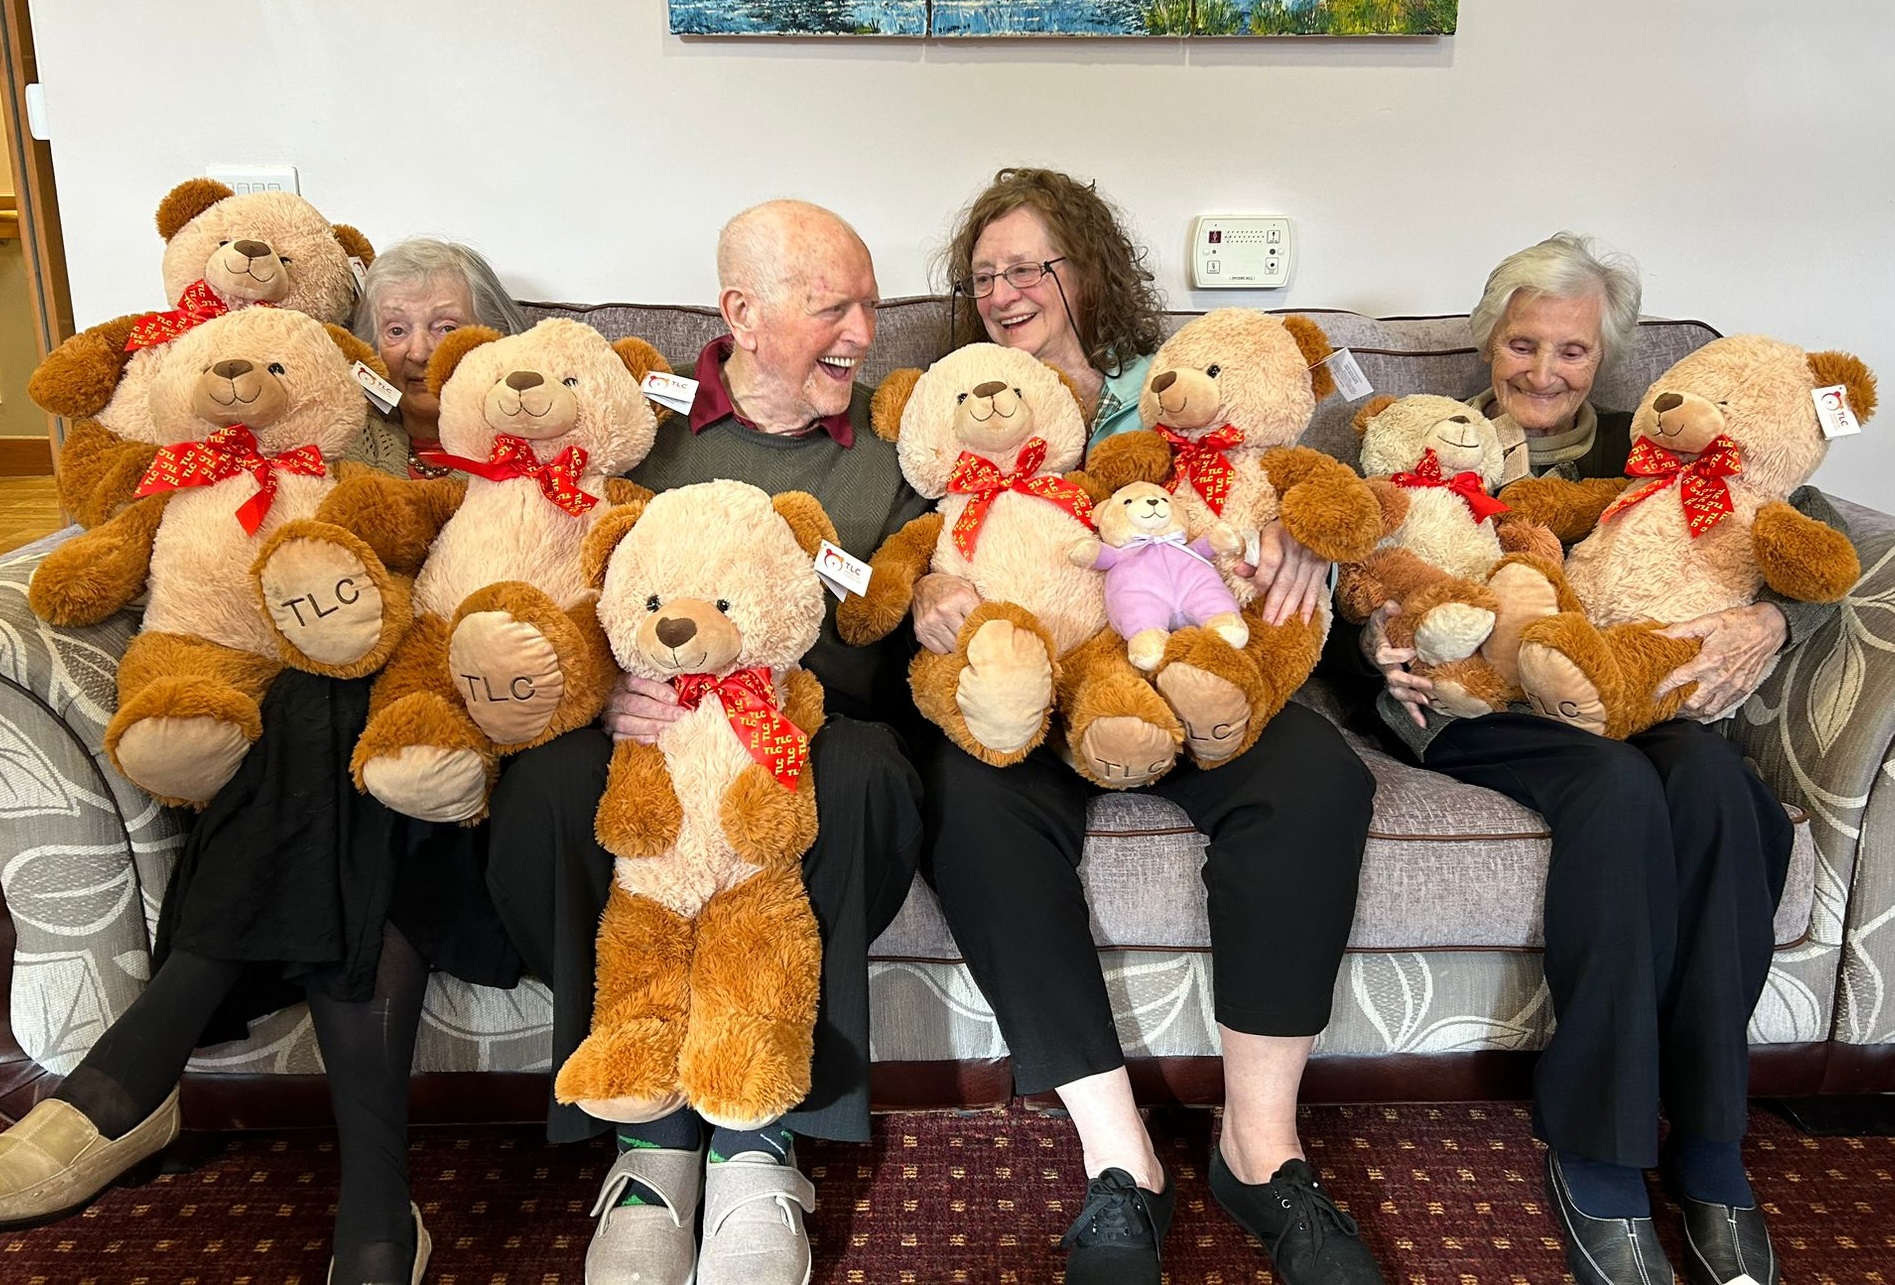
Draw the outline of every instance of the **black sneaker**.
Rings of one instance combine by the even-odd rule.
[[[1222,1157],[1221,1149],[1213,1148],[1208,1186],[1222,1208],[1262,1243],[1282,1285],[1387,1285],[1370,1251],[1360,1238],[1357,1221],[1336,1206],[1308,1164],[1302,1159],[1287,1160],[1265,1184],[1246,1184],[1236,1178]]]
[[[1069,1251],[1065,1280],[1068,1285],[1161,1285],[1160,1250],[1171,1221],[1175,1204],[1175,1181],[1168,1182],[1165,1192],[1155,1194],[1138,1187],[1130,1174],[1120,1168],[1109,1168],[1088,1184],[1086,1206],[1061,1241]]]

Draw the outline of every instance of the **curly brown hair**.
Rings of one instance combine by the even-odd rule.
[[[950,335],[954,347],[986,337],[976,310],[960,305],[965,296],[953,286],[971,279],[973,246],[990,223],[1020,208],[1032,208],[1044,222],[1056,252],[1065,258],[1061,283],[1081,345],[1093,367],[1114,374],[1126,363],[1155,351],[1165,339],[1164,302],[1144,261],[1146,251],[1131,240],[1120,212],[1089,183],[1048,168],[1010,167],[1001,169],[990,184],[961,212],[954,234],[940,256],[950,291]]]

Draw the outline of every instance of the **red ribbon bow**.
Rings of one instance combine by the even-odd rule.
[[[715,693],[724,709],[728,721],[753,760],[765,767],[784,788],[794,790],[808,756],[808,739],[794,724],[777,712],[776,693],[769,668],[754,667],[738,670],[722,678],[709,674],[687,674],[671,680],[683,709],[695,710],[707,695]]]
[[[1614,501],[1601,515],[1601,523],[1668,488],[1674,479],[1680,479],[1680,494],[1690,538],[1697,539],[1734,510],[1726,478],[1743,472],[1740,446],[1727,436],[1720,434],[1690,463],[1643,435],[1632,446],[1625,468],[1627,475],[1660,479],[1654,483]]]
[[[1224,453],[1245,441],[1242,431],[1229,423],[1195,441],[1161,424],[1156,429],[1176,450],[1173,473],[1165,486],[1175,493],[1181,483],[1189,480],[1214,514],[1221,515],[1235,480],[1235,469]]]
[[[1391,479],[1395,485],[1406,488],[1445,487],[1463,499],[1478,524],[1509,510],[1509,506],[1488,495],[1479,474],[1469,471],[1458,472],[1451,480],[1445,477],[1436,452],[1433,448],[1426,448],[1414,472],[1397,472]]]
[[[996,498],[1005,491],[1016,491],[1052,502],[1090,526],[1092,519],[1092,503],[1082,487],[1056,474],[1034,476],[1045,460],[1048,448],[1044,440],[1035,436],[1025,443],[1018,456],[1014,473],[1004,473],[995,463],[971,452],[963,452],[956,461],[947,486],[947,492],[972,495],[952,529],[953,540],[963,557],[971,559],[983,523]]]
[[[135,321],[124,350],[130,352],[169,343],[202,323],[227,314],[231,310],[204,280],[200,279],[186,288],[176,309],[145,314]]]
[[[599,502],[599,498],[582,490],[578,484],[588,459],[588,452],[581,446],[568,446],[552,462],[541,464],[527,439],[507,434],[497,434],[489,458],[486,462],[448,454],[437,447],[417,450],[416,457],[430,466],[456,469],[493,481],[503,481],[525,476],[535,480],[546,499],[572,516],[583,516]]]
[[[205,441],[183,443],[158,449],[135,494],[141,497],[172,490],[209,485],[248,472],[257,482],[259,490],[235,512],[247,535],[255,535],[273,503],[277,488],[276,471],[280,470],[304,476],[322,477],[326,470],[319,448],[311,443],[271,457],[261,454],[252,430],[241,424],[216,430]]]

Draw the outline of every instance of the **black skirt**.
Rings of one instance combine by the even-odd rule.
[[[242,1037],[250,1020],[294,1003],[309,989],[340,1000],[361,1001],[372,997],[385,924],[392,923],[432,965],[476,984],[511,988],[521,976],[522,965],[489,898],[485,880],[487,827],[430,824],[401,816],[355,788],[347,764],[366,721],[371,678],[340,681],[285,669],[262,702],[263,733],[230,781],[195,822],[162,905],[153,957],[158,964],[173,948],[216,959],[255,963],[205,1033],[206,1044]]]

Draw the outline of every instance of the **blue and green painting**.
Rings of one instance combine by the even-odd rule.
[[[1459,0],[669,0],[671,32],[694,35],[837,35],[969,37],[1056,35],[1149,36],[1393,36],[1454,34]]]

